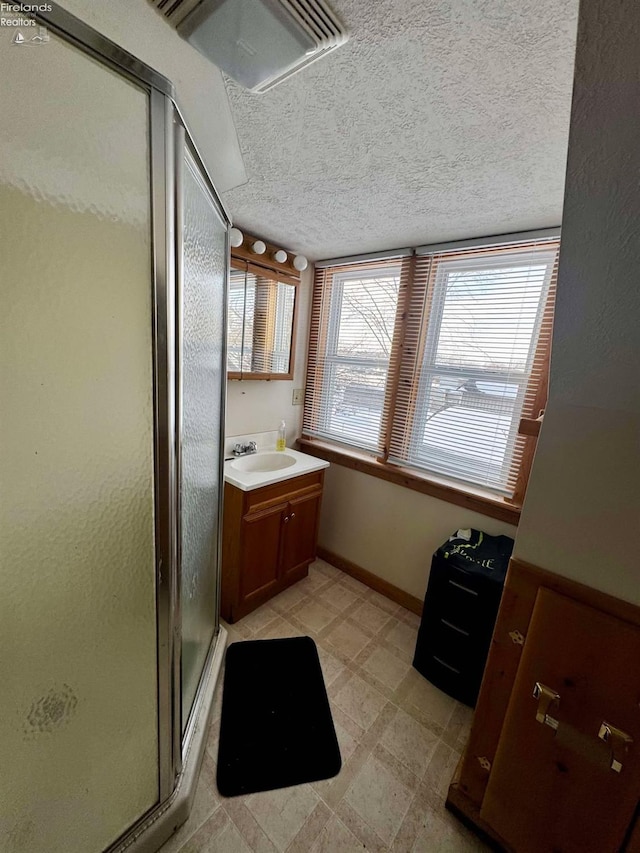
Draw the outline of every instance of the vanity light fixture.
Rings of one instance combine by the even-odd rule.
[[[244,240],[244,236],[241,230],[237,228],[233,227],[230,230],[230,243],[232,247],[236,248],[241,246]]]
[[[296,270],[300,271],[304,271],[308,265],[308,261],[306,257],[301,255],[296,255],[293,260],[293,265]]]
[[[284,250],[280,249],[274,253],[274,259],[279,263],[285,263],[287,259],[287,254]]]
[[[261,255],[266,252],[266,244],[261,240],[257,240],[252,244],[251,248],[254,254]]]

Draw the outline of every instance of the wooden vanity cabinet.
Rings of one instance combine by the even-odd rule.
[[[315,559],[324,472],[320,470],[249,491],[244,491],[228,483],[225,484],[222,572],[221,616],[232,624],[284,589],[307,575],[309,564]]]

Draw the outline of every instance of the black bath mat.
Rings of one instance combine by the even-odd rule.
[[[307,636],[287,639],[259,640],[234,643],[227,649],[217,771],[217,785],[221,794],[228,797],[290,786],[332,777],[341,770],[341,758],[315,642]]]

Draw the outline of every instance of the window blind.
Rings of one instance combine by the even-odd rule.
[[[388,384],[397,362],[400,293],[405,287],[410,259],[403,257],[316,268],[311,316],[310,340],[303,428],[306,435],[328,439],[378,453],[384,453],[389,415]]]
[[[417,255],[405,321],[394,405],[388,460],[510,496],[514,493],[525,447],[524,438],[517,433],[520,417],[536,417],[545,400],[559,245],[557,240],[543,239],[532,242]]]
[[[285,374],[289,373],[296,286],[286,281],[277,279],[258,266],[233,259],[230,274],[228,321],[228,371],[249,376],[256,374]]]

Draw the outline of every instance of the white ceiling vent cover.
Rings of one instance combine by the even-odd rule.
[[[345,43],[348,37],[331,10],[320,0],[150,0],[175,27],[180,35],[222,70],[242,85],[254,92],[266,91],[307,65]]]

